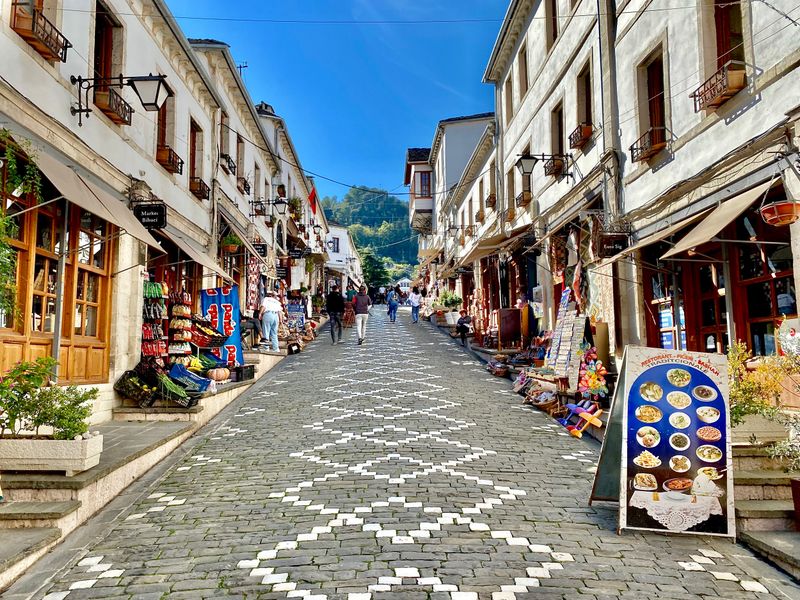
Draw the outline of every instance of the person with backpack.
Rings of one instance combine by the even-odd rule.
[[[362,346],[366,333],[366,328],[371,306],[372,306],[372,301],[367,292],[366,286],[362,285],[359,290],[358,294],[354,298],[353,302],[356,318],[356,322],[358,338],[358,344]]]
[[[340,292],[338,285],[334,285],[326,298],[326,307],[330,320],[330,328],[332,343],[334,345],[341,342],[343,327],[342,322],[342,318],[344,311],[344,298]],[[338,341],[336,337],[336,328],[338,325]]]

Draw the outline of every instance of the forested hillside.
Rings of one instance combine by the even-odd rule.
[[[411,266],[417,262],[417,243],[416,234],[410,229],[408,221],[408,205],[406,201],[389,194],[385,190],[360,188],[353,187],[340,201],[337,197],[324,197],[322,202],[327,218],[348,227],[358,248],[372,248],[377,255],[395,263],[400,263],[409,267],[398,270],[409,271]]]

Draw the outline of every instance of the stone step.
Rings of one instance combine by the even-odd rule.
[[[792,531],[765,531],[761,532],[745,531],[739,533],[738,539],[752,549],[758,554],[765,558],[797,579],[800,578],[800,532]]]
[[[788,473],[778,470],[743,470],[734,472],[734,495],[737,502],[745,500],[791,500],[790,478],[799,477],[800,473]]]
[[[781,461],[770,458],[767,453],[765,448],[760,446],[734,446],[732,449],[732,457],[734,473],[740,471],[775,470],[779,470],[783,467]]]
[[[742,500],[736,502],[735,507],[737,527],[737,531],[786,531],[794,528],[794,506],[792,500]]]
[[[39,502],[24,501],[0,503],[0,529],[34,528],[53,527],[60,526],[60,520],[67,518],[80,508],[82,503],[77,500],[69,501]]]
[[[57,543],[61,536],[61,531],[57,528],[28,528],[16,530],[0,530],[0,590],[4,589],[41,556],[48,548]]]

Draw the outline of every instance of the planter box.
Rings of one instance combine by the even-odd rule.
[[[74,440],[18,439],[0,439],[0,471],[64,471],[68,477],[96,466],[99,462],[103,447],[103,435],[98,435],[88,439]]]

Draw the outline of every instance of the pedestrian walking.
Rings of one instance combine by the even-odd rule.
[[[362,346],[366,333],[366,328],[370,309],[372,305],[372,301],[368,295],[366,287],[362,285],[359,290],[353,301],[356,318],[356,322],[358,338],[358,344]]]
[[[334,346],[337,342],[341,342],[343,326],[342,321],[344,310],[344,299],[339,290],[338,285],[334,285],[326,298],[326,307],[330,320],[330,327],[332,343]],[[338,325],[338,340],[336,337],[336,328]]]
[[[411,292],[408,296],[408,300],[411,305],[411,323],[419,323],[419,308],[422,303],[422,294],[419,293],[419,288],[415,285],[411,290]]]
[[[347,287],[346,296],[347,303],[348,302],[352,302],[357,293],[356,289],[352,283],[349,283]]]
[[[388,313],[391,323],[396,322],[396,317],[400,299],[400,291],[399,286],[389,290],[387,297],[388,309]]]
[[[275,291],[269,289],[261,303],[259,316],[262,320],[262,332],[264,337],[271,341],[271,350],[275,352],[279,352],[278,331],[283,311],[283,307],[277,297]]]

